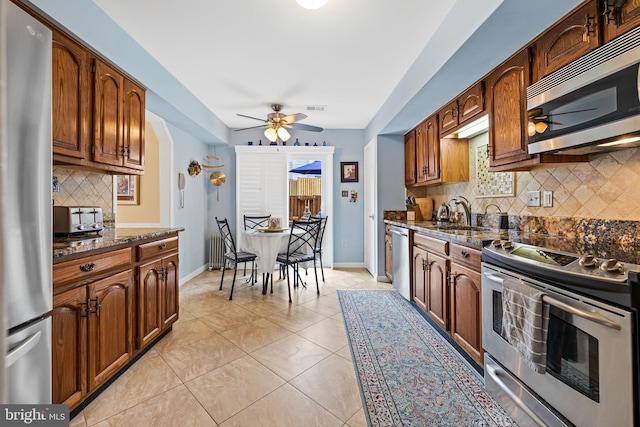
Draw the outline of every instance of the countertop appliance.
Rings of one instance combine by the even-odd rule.
[[[640,145],[640,26],[543,78],[527,88],[528,130],[528,150],[529,154],[548,153],[578,155],[626,148]]]
[[[410,282],[409,274],[410,270],[409,243],[408,229],[395,226],[390,226],[390,232],[392,235],[391,252],[392,250],[392,273],[393,279],[392,283],[395,290],[399,292],[406,300],[411,301]]]
[[[82,234],[101,231],[103,228],[103,213],[101,207],[87,207],[53,206],[53,231],[55,235],[65,235]]]
[[[52,60],[52,35],[50,30],[8,0],[0,0],[0,123],[0,201],[0,285],[3,291],[0,307],[0,317],[6,321],[1,330],[7,332],[1,371],[3,375],[1,403],[51,404],[51,347],[52,275],[52,167],[51,140],[52,103],[51,92]]]
[[[442,203],[439,207],[436,214],[436,220],[439,222],[448,222],[450,221],[451,213],[451,209],[450,205],[446,203]]]
[[[639,353],[638,310],[640,306],[640,265],[630,264],[611,259],[597,259],[592,256],[507,241],[498,240],[482,249],[482,337],[485,350],[485,387],[521,426],[547,425],[552,426],[600,426],[605,425],[630,426],[639,424]],[[543,302],[549,309],[548,333],[546,340],[546,365],[542,373],[538,373],[529,367],[502,334],[503,309],[502,288],[508,279],[544,292]]]

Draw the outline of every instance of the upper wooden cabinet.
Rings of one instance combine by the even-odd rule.
[[[124,102],[123,121],[124,129],[123,142],[126,149],[126,155],[124,159],[124,166],[133,169],[144,170],[145,126],[145,92],[143,88],[130,80],[125,78],[124,85]]]
[[[94,135],[93,160],[100,163],[118,166],[123,166],[125,156],[123,140],[124,79],[123,75],[99,59],[94,59]]]
[[[458,128],[468,122],[473,118],[485,110],[484,93],[484,86],[483,82],[479,82],[466,91],[456,99],[441,109],[438,113],[440,128],[440,136],[445,136],[451,133]]]
[[[640,25],[640,1],[636,0],[622,0],[624,1],[605,0],[603,3],[603,9],[602,13],[603,19],[603,30],[605,43],[626,32]]]
[[[438,115],[434,114],[416,126],[414,130],[405,135],[405,185],[431,185],[453,182],[469,181],[469,164],[468,139],[440,139],[438,123]],[[406,144],[413,138],[409,135],[415,131],[415,181],[411,180],[407,175],[408,170],[412,163],[409,157],[411,153]]]
[[[89,125],[91,117],[86,94],[90,92],[89,83],[89,67],[86,50],[59,31],[53,30],[52,53],[52,114],[53,118],[52,137],[52,149],[54,155],[68,156],[77,159],[84,159],[86,155],[86,148],[89,144]]]
[[[99,59],[95,57],[94,62],[94,135],[93,160],[98,163],[115,166],[119,166],[139,170],[144,170],[144,111],[145,105],[144,90],[128,79],[120,72]]]
[[[600,46],[601,34],[601,26],[596,2],[592,0],[546,31],[534,44],[534,80],[541,78],[569,63]]]
[[[525,132],[526,124],[526,95],[525,91],[530,79],[528,50],[523,50],[499,66],[487,77],[486,81],[489,100],[489,150],[490,166],[494,167],[530,159],[527,149],[527,140]]]
[[[415,137],[416,131],[413,129],[404,135],[404,147],[405,185],[411,185],[415,184],[416,180],[416,142]]]
[[[52,149],[54,164],[68,164],[81,166],[123,174],[142,174],[144,170],[145,112],[145,89],[131,80],[123,73],[53,26],[48,22],[53,34],[52,51]]]

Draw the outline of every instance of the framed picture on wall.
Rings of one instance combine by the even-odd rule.
[[[133,175],[118,175],[116,180],[117,190],[117,196],[118,204],[130,204],[139,205],[139,181],[140,177]]]
[[[358,162],[340,162],[341,178],[341,182],[353,182],[358,183]]]

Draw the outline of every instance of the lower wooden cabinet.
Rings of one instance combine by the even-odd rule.
[[[481,365],[483,364],[481,307],[481,274],[477,272],[452,262],[451,266],[450,281],[451,315],[450,332],[453,339],[458,344],[477,362]]]
[[[170,328],[178,318],[179,307],[178,296],[179,277],[178,262],[178,232],[165,237],[147,240],[134,246],[54,264],[53,269],[52,353],[52,393],[53,403],[67,404],[72,411],[111,378],[128,366],[134,357]]]
[[[467,247],[414,233],[412,252],[412,267],[413,301],[423,311],[471,357],[482,366],[483,362],[481,308],[481,283],[480,268],[481,254],[479,250]]]
[[[138,264],[137,269],[137,327],[136,350],[142,349],[151,343],[177,320],[179,308],[178,295],[179,280],[178,271],[178,238],[176,234],[170,237],[138,245],[135,249]]]
[[[53,403],[69,404],[71,410],[80,403],[84,398],[107,380],[128,362],[132,356],[132,298],[131,271],[127,270],[111,276],[55,294],[52,322]]]

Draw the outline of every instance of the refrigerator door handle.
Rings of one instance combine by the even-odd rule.
[[[5,369],[10,366],[30,351],[37,345],[40,340],[42,332],[38,331],[20,343],[15,347],[9,351],[5,358]]]

